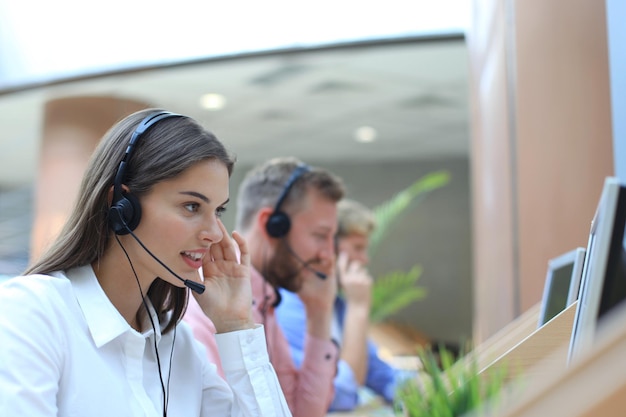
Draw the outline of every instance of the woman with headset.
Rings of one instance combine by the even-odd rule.
[[[234,162],[218,139],[190,118],[150,108],[130,115],[111,128],[102,139],[87,166],[73,211],[53,244],[19,276],[0,284],[0,408],[5,415],[44,416],[284,416],[291,415],[267,355],[263,327],[253,322],[251,308],[250,257],[245,240],[235,232],[230,237],[219,219],[229,199],[228,185]],[[226,380],[221,378],[186,324],[180,321],[191,293],[218,330],[217,339]]]

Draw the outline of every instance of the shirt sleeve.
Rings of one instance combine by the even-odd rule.
[[[291,416],[291,414],[274,370],[269,360],[263,326],[259,325],[254,329],[218,334],[215,337],[226,379],[232,390],[233,396],[233,405],[232,416]]]
[[[61,366],[64,349],[61,337],[63,331],[55,320],[52,307],[46,298],[33,295],[36,291],[23,286],[16,280],[0,288],[0,408],[2,415],[13,416],[56,416],[58,411],[57,401],[58,383],[61,377]]]
[[[332,382],[337,371],[337,364],[339,353],[337,345],[333,342],[329,340],[324,340],[315,338],[307,334],[305,338],[305,346],[304,355],[299,372],[298,389],[296,395],[296,408],[294,413],[301,417],[306,417],[325,416],[334,394],[334,386]]]
[[[366,378],[365,385],[384,398],[386,402],[390,403],[393,402],[397,380],[396,382],[396,369],[378,357],[378,350],[376,345],[370,340],[368,340],[368,370]]]
[[[295,415],[299,417],[314,417],[325,416],[331,403],[334,393],[333,380],[337,372],[337,364],[339,353],[338,347],[333,341],[318,339],[306,333],[306,314],[304,306],[297,295],[289,292],[281,292],[283,298],[275,313],[276,321],[285,337],[291,357],[297,370],[295,374],[284,373],[281,380]]]
[[[335,391],[333,400],[329,408],[330,411],[347,411],[355,409],[358,404],[358,391],[359,387],[354,376],[352,369],[345,361],[339,359],[338,366],[338,371],[335,377],[334,382]]]

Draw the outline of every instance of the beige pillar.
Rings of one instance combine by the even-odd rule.
[[[606,16],[604,1],[590,0],[520,0],[515,3],[516,48],[516,117],[519,205],[519,244],[520,304],[523,311],[541,299],[547,263],[549,258],[579,246],[586,246],[591,222],[598,202],[605,176],[613,175],[612,133]]]
[[[481,341],[485,335],[492,334],[510,321],[516,314],[515,301],[515,254],[513,195],[513,174],[511,167],[513,161],[510,136],[511,114],[507,65],[507,32],[504,2],[500,0],[474,1],[476,11],[473,17],[472,28],[467,37],[470,66],[470,85],[472,117],[471,148],[472,201],[474,285],[474,327],[475,341]]]
[[[38,172],[36,182],[34,210],[34,222],[31,238],[30,259],[37,257],[58,232],[62,226],[74,202],[87,161],[103,134],[116,122],[128,114],[148,106],[144,103],[113,97],[70,97],[52,100],[45,104]]]
[[[475,343],[484,340],[541,299],[548,260],[578,246],[586,246],[590,223],[599,197],[604,177],[613,174],[613,167],[606,21],[604,3],[593,0],[493,0],[483,1],[475,0],[473,25],[468,34],[468,43],[471,60],[472,106],[472,181],[473,193],[475,308]]]

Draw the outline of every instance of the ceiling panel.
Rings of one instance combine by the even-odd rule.
[[[71,96],[101,95],[130,98],[194,117],[218,136],[243,164],[253,164],[278,155],[296,155],[311,163],[340,162],[354,163],[390,160],[413,160],[468,156],[468,120],[467,55],[464,37],[456,36],[407,39],[396,42],[364,42],[341,46],[306,50],[299,49],[200,61],[160,68],[150,68],[86,79],[52,83],[16,93],[0,94],[0,229],[0,260],[23,256],[30,228],[29,195],[36,172],[43,106],[47,100]],[[198,106],[200,95],[210,92],[224,94],[227,106],[221,111],[207,111]],[[354,139],[354,129],[364,125],[376,128],[378,141],[359,145]]]

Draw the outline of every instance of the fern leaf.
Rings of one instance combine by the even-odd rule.
[[[370,321],[373,323],[379,322],[415,301],[424,298],[426,294],[426,290],[421,287],[416,287],[415,285],[422,273],[422,267],[416,264],[410,271],[393,271],[377,279],[374,284],[372,290],[372,304],[370,314]]]
[[[395,402],[399,409],[403,410],[403,415],[410,417],[441,416],[446,417],[472,415],[483,415],[482,411],[488,407],[497,410],[498,403],[498,395],[504,387],[509,369],[505,364],[500,364],[487,374],[480,374],[474,357],[469,364],[464,360],[455,359],[453,354],[444,348],[439,349],[439,362],[430,347],[418,349],[418,355],[423,365],[423,369],[419,378],[407,380],[396,391]]]
[[[394,195],[391,199],[381,204],[373,209],[376,222],[376,227],[370,238],[369,245],[370,257],[374,254],[379,244],[388,232],[391,226],[398,218],[411,204],[419,198],[423,197],[429,192],[439,188],[447,184],[450,179],[450,172],[443,170],[433,172],[425,175],[419,179],[410,186]]]

